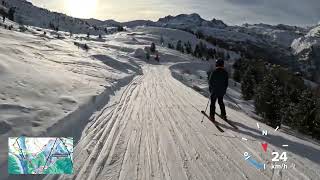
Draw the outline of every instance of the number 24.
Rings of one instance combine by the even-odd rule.
[[[280,156],[278,152],[272,152],[272,155],[276,156],[272,159],[273,162],[277,162],[281,160],[283,161],[287,161],[288,157],[287,159],[287,153],[285,152],[283,152]]]

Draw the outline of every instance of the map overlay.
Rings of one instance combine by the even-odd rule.
[[[10,137],[8,140],[8,145],[9,149],[8,156],[8,173],[11,174],[73,174],[73,138],[60,138],[52,137],[48,138],[40,137]]]

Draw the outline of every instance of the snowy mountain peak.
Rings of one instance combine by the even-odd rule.
[[[212,23],[226,27],[228,26],[221,20],[220,20],[213,18],[211,21]]]
[[[223,21],[215,19],[208,21],[202,18],[199,14],[193,13],[191,14],[181,14],[176,16],[172,16],[170,15],[163,18],[160,18],[157,23],[161,24],[166,27],[170,27],[174,28],[176,27],[185,28],[189,28],[202,26],[220,28],[224,28],[228,26],[223,22]]]
[[[200,23],[205,20],[201,18],[201,16],[195,13],[191,14],[180,14],[176,16],[170,16],[172,15],[167,16],[163,17],[165,18],[160,18],[158,21],[158,23],[178,23],[191,22],[199,24]]]
[[[320,38],[320,25],[318,25],[316,26],[309,31],[307,35],[308,36],[318,38]]]

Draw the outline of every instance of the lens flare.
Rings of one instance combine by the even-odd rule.
[[[84,18],[90,18],[94,17],[97,6],[97,0],[66,0],[65,3],[65,8],[67,12],[67,14],[73,16],[73,17]]]

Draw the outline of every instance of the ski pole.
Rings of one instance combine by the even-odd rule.
[[[209,104],[211,97],[211,93],[210,93],[207,105],[206,104],[205,112],[206,112],[209,105]],[[212,72],[211,71],[208,79],[209,83],[212,75]],[[204,116],[203,114],[203,119],[202,117],[201,123],[203,123]],[[210,85],[209,84],[209,86],[210,86]]]
[[[206,112],[210,101],[210,99],[209,97],[207,105],[205,109],[205,113]],[[203,117],[201,121],[201,123],[203,123],[204,115],[203,116]]]

